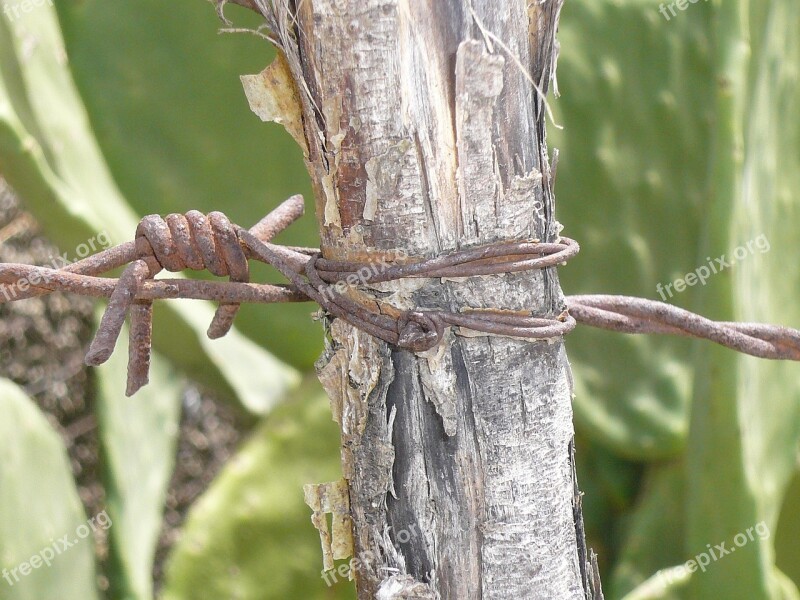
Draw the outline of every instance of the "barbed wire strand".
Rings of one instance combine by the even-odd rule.
[[[248,231],[234,224],[221,212],[145,217],[138,226],[135,239],[59,269],[11,263],[0,263],[1,303],[60,291],[110,299],[84,362],[92,366],[102,364],[111,356],[126,318],[130,316],[129,353],[127,395],[132,395],[148,382],[151,349],[153,301],[165,299],[204,299],[220,303],[207,333],[213,339],[227,334],[242,303],[275,303],[315,301],[328,313],[386,342],[417,353],[438,346],[447,327],[457,327],[485,334],[530,339],[551,339],[565,336],[579,323],[603,329],[632,334],[666,334],[710,340],[731,349],[761,358],[800,361],[800,330],[767,324],[718,322],[662,302],[626,296],[604,295],[566,296],[564,311],[554,316],[535,316],[529,311],[513,311],[500,308],[466,308],[459,312],[436,309],[401,310],[381,302],[362,303],[336,289],[354,277],[362,286],[408,278],[462,278],[520,272],[560,266],[579,252],[579,243],[563,236],[557,243],[543,243],[536,240],[500,242],[452,252],[442,256],[403,263],[381,261],[381,269],[373,269],[368,262],[338,261],[323,258],[317,249],[275,245],[269,241],[303,215],[303,198],[297,195],[283,203]],[[248,261],[253,259],[272,265],[290,282],[286,285],[250,283]],[[154,278],[162,271],[207,270],[230,281]],[[100,277],[104,273],[125,267],[119,278]]]

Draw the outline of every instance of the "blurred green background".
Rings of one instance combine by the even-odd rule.
[[[242,307],[234,334],[211,343],[204,337],[211,310],[201,302],[158,304],[152,384],[133,399],[124,399],[125,353],[87,375],[84,416],[95,424],[101,500],[87,501],[74,448],[58,434],[68,429],[11,364],[14,351],[2,355],[0,389],[0,566],[12,581],[0,579],[0,599],[83,600],[94,598],[166,599],[354,598],[351,584],[325,585],[318,537],[302,499],[302,484],[338,479],[338,433],[323,393],[311,372],[324,340],[310,304]],[[800,326],[800,268],[794,249],[800,247],[800,83],[800,7],[795,0],[702,2],[678,8],[648,0],[566,0],[560,29],[559,98],[550,100],[563,129],[550,127],[550,145],[561,150],[557,179],[558,218],[582,246],[581,256],[560,272],[565,293],[624,293],[660,300],[657,289],[758,238],[770,241],[718,275],[668,300],[718,320],[752,320]],[[263,123],[249,110],[238,75],[260,72],[275,56],[267,41],[249,34],[217,34],[222,25],[210,4],[201,0],[81,0],[24,8],[22,1],[0,0],[9,10],[0,15],[0,173],[22,202],[2,231],[29,213],[48,239],[65,252],[104,230],[116,244],[129,239],[141,214],[221,210],[242,226],[252,224],[292,193],[304,193],[310,213],[278,238],[283,244],[317,244],[310,187],[299,148],[280,126]],[[686,598],[800,599],[800,477],[800,365],[755,360],[700,342],[615,335],[583,329],[567,340],[576,382],[575,412],[579,468],[589,543],[598,552],[607,599]],[[173,470],[190,477],[180,445],[197,389],[234,422],[233,455],[218,463],[174,524],[166,526],[162,514],[177,485]],[[113,523],[104,534],[89,536],[48,566],[15,580],[10,571],[66,533],[75,532],[102,507]],[[735,550],[695,572],[674,569],[722,544]],[[239,27],[256,27],[260,21],[236,6],[226,10]],[[0,346],[13,349],[26,334],[0,326]],[[253,276],[264,282],[276,275],[258,267]]]

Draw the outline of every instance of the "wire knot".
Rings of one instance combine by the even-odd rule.
[[[424,352],[437,346],[443,338],[445,324],[437,314],[432,312],[408,311],[402,314],[398,322],[398,328],[399,332],[397,345],[402,348],[414,352]]]
[[[150,338],[152,300],[137,300],[147,279],[152,279],[163,269],[174,272],[189,270],[208,270],[216,276],[229,276],[232,282],[249,282],[248,259],[240,243],[237,229],[223,213],[213,212],[207,216],[193,209],[184,215],[171,214],[164,218],[157,215],[144,216],[137,227],[134,244],[137,258],[125,268],[111,296],[108,306],[86,358],[87,364],[97,366],[109,359],[128,313],[140,317],[132,320],[132,346],[141,338]],[[208,331],[209,338],[222,338],[230,329],[241,304],[234,302],[223,302],[218,308]],[[140,361],[139,369],[146,373],[149,369],[149,349],[146,361]],[[134,384],[128,391],[134,390],[139,388]]]
[[[171,214],[164,218],[158,215],[150,215],[143,218],[136,229],[136,246],[139,257],[143,259],[154,257],[160,267],[168,271],[177,272],[186,270],[209,271],[216,276],[223,277],[230,276],[233,281],[245,282],[249,280],[249,268],[246,254],[239,241],[236,228],[224,214],[216,211],[205,215],[193,209],[185,214]]]

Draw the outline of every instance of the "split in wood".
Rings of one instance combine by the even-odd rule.
[[[0,282],[13,285],[23,281],[37,284],[16,294],[13,301],[59,291],[110,299],[85,361],[95,367],[110,358],[128,313],[131,319],[127,395],[132,395],[148,382],[152,331],[152,306],[153,300],[183,298],[212,300],[220,303],[207,334],[215,339],[228,333],[241,303],[268,303],[314,301],[329,313],[386,342],[416,353],[438,346],[447,327],[453,326],[485,334],[530,339],[558,339],[573,330],[577,322],[624,333],[667,334],[707,339],[726,347],[762,358],[800,360],[800,330],[764,324],[716,322],[665,303],[638,298],[600,295],[566,297],[565,311],[554,317],[537,317],[529,312],[474,308],[459,313],[442,310],[375,310],[337,291],[337,284],[354,278],[364,285],[413,277],[460,278],[511,273],[555,267],[575,256],[580,249],[576,241],[564,237],[555,243],[542,243],[537,240],[492,243],[406,264],[385,264],[379,271],[359,262],[327,260],[315,249],[273,245],[269,241],[303,214],[303,197],[292,196],[248,231],[230,222],[222,213],[190,211],[184,215],[146,216],[140,223],[134,240],[57,270],[20,264],[0,264]],[[289,286],[249,283],[249,258],[271,264],[289,280]],[[222,282],[153,278],[162,271],[205,270],[231,281]],[[99,277],[103,273],[127,265],[119,279]]]

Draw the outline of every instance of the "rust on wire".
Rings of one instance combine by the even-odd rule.
[[[132,395],[147,383],[151,349],[153,301],[161,299],[205,299],[220,303],[207,333],[213,339],[227,334],[242,303],[272,303],[314,301],[329,313],[386,342],[416,353],[438,346],[447,327],[458,327],[486,334],[531,339],[561,338],[579,323],[623,333],[667,334],[707,339],[737,351],[763,358],[800,360],[800,331],[766,324],[716,322],[662,302],[623,296],[590,295],[566,297],[566,310],[553,317],[539,317],[526,312],[471,308],[462,312],[420,309],[401,312],[390,307],[378,312],[336,290],[337,285],[355,276],[364,285],[415,277],[469,277],[510,273],[560,266],[580,251],[576,241],[562,237],[556,244],[533,241],[499,242],[404,264],[388,264],[378,272],[361,263],[324,259],[317,249],[278,246],[269,241],[303,214],[303,197],[292,196],[248,231],[234,224],[220,212],[145,217],[138,226],[134,242],[125,243],[57,270],[20,264],[0,264],[0,283],[14,285],[24,280],[31,284],[25,291],[19,290],[13,301],[59,291],[110,299],[86,358],[87,365],[100,365],[110,358],[126,318],[130,314],[129,354],[127,395]],[[248,261],[252,258],[271,265],[287,278],[289,285],[251,284]],[[230,277],[228,282],[154,278],[162,271],[207,270],[218,277]],[[106,272],[125,266],[119,279],[99,277]]]

